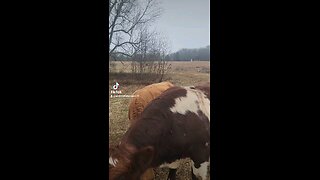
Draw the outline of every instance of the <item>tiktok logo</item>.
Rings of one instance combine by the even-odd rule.
[[[115,90],[117,90],[119,87],[119,83],[117,81],[116,84],[111,87]]]
[[[111,93],[110,98],[117,97],[122,97],[122,92],[120,89],[119,91],[120,85],[117,81],[112,87],[111,91],[110,89],[110,95]]]

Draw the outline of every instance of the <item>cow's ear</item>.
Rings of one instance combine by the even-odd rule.
[[[139,170],[144,170],[150,167],[153,159],[154,153],[154,148],[152,146],[149,146],[142,148],[135,153],[134,155],[133,162],[136,166],[134,167],[138,167],[141,169]]]

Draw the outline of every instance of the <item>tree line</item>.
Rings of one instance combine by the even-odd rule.
[[[190,49],[184,48],[176,52],[169,54],[165,55],[164,59],[167,61],[210,61],[210,45],[208,45],[208,46],[200,48],[196,48]],[[149,54],[145,54],[146,58],[149,59],[156,59],[160,57],[160,55],[156,56],[158,54],[151,53]],[[120,59],[124,61],[131,61],[132,59],[132,57],[128,57],[120,54],[118,55],[118,59]]]
[[[172,53],[166,56],[167,61],[168,60],[175,61],[192,61],[190,60],[197,61],[209,61],[210,59],[210,45],[207,46],[202,48],[188,49],[185,48],[178,51],[174,53]]]

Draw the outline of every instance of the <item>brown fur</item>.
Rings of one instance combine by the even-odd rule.
[[[163,92],[169,88],[174,86],[172,83],[168,82],[160,82],[162,83],[157,83],[149,85],[145,87],[134,92],[133,95],[134,95],[138,96],[133,98],[132,99],[129,105],[129,112],[128,114],[129,120],[133,120],[138,118],[148,103],[157,97]]]

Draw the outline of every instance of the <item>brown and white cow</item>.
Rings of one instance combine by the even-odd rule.
[[[134,122],[122,138],[118,146],[109,149],[109,179],[114,180],[138,180],[141,176],[148,168],[161,166],[165,165],[170,167],[175,167],[179,159],[188,158],[192,159],[192,178],[201,177],[203,180],[208,178],[208,168],[210,161],[210,87],[197,86],[195,87],[174,87],[170,88],[164,92],[158,97],[149,103],[138,120]],[[169,178],[174,180],[174,176]]]

